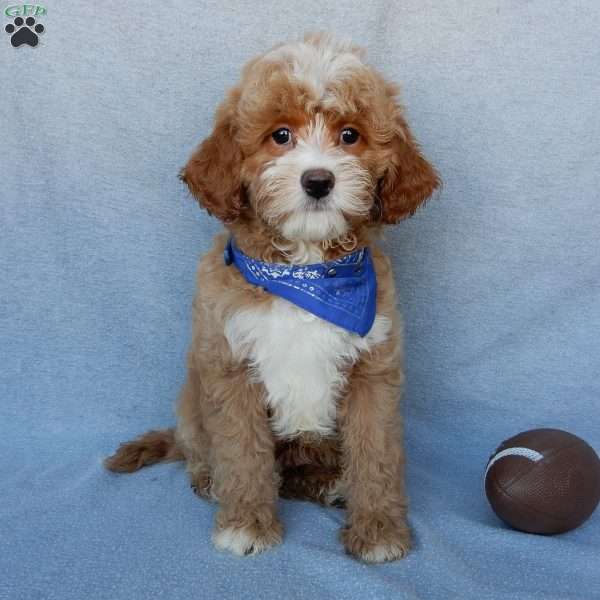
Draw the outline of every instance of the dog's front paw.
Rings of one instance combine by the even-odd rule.
[[[362,560],[369,563],[378,563],[402,559],[407,555],[410,548],[410,531],[405,523],[394,523],[390,518],[374,515],[363,518],[354,519],[353,523],[344,528],[341,533],[342,542],[349,553]]]
[[[279,521],[272,521],[269,525],[265,525],[258,523],[243,527],[235,526],[228,526],[217,528],[213,534],[213,542],[216,548],[223,551],[228,551],[240,556],[244,556],[257,554],[282,542],[282,527]]]

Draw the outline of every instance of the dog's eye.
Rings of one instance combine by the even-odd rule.
[[[360,136],[359,132],[356,129],[349,127],[342,129],[340,136],[340,139],[343,144],[350,145],[355,144],[358,140]]]
[[[292,140],[292,136],[291,132],[288,128],[282,127],[272,133],[271,135],[276,144],[283,145],[288,144]]]

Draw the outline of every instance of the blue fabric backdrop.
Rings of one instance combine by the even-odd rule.
[[[600,598],[600,515],[573,533],[554,538],[522,535],[502,526],[486,505],[481,479],[487,456],[501,440],[529,427],[551,426],[569,429],[600,449],[599,384],[600,276],[600,83],[599,4],[590,0],[373,1],[149,2],[83,2],[49,1],[39,46],[13,48],[3,26],[12,20],[3,15],[0,43],[0,466],[0,599],[108,600],[166,598],[538,599]],[[173,404],[183,377],[196,263],[219,227],[191,202],[176,175],[195,144],[209,131],[214,108],[247,59],[273,44],[316,28],[347,35],[368,48],[371,61],[402,87],[412,129],[444,179],[444,192],[414,218],[389,231],[386,245],[393,258],[406,330],[408,384],[404,400],[409,490],[416,549],[404,562],[370,567],[346,557],[336,535],[344,513],[297,502],[281,502],[286,542],[274,551],[247,560],[217,553],[208,539],[215,508],[193,497],[180,464],[159,466],[125,478],[104,472],[100,462],[119,442],[150,428],[173,424]]]

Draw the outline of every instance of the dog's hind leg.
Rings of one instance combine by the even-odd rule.
[[[276,453],[277,461],[281,477],[279,495],[284,498],[297,499],[313,501],[326,506],[344,507],[345,503],[345,495],[342,484],[340,460],[340,450],[338,441],[334,439],[304,439],[297,439],[278,443]]]

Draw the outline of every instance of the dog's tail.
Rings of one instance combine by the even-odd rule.
[[[161,462],[170,462],[184,459],[184,454],[178,446],[175,437],[175,430],[171,429],[149,431],[133,441],[123,443],[112,456],[107,457],[104,462],[105,467],[111,471],[125,473],[132,473],[144,467]]]

